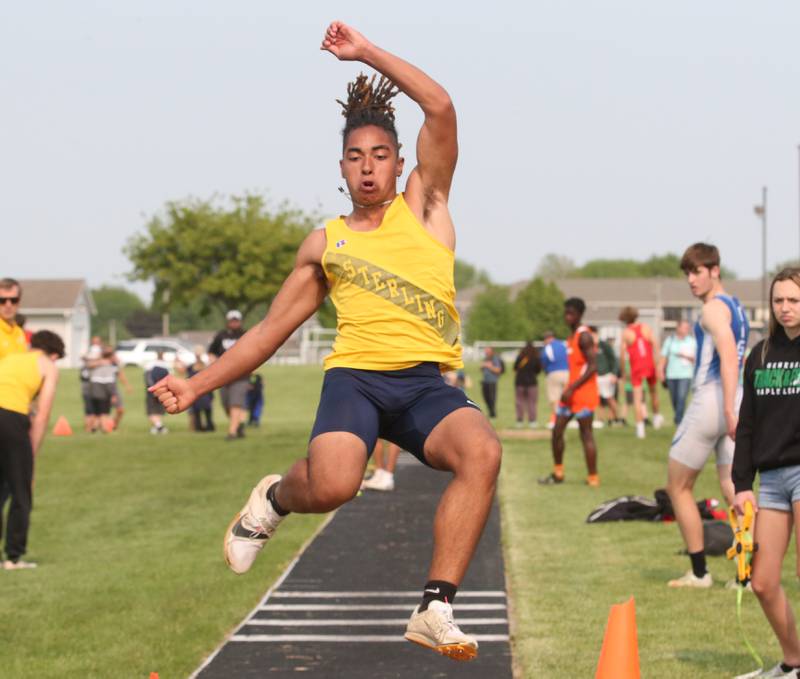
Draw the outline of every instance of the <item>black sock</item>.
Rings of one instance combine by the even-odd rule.
[[[458,587],[451,583],[444,581],[433,580],[426,583],[423,593],[422,603],[419,607],[420,612],[427,610],[429,603],[434,600],[438,600],[447,603],[452,604],[457,592]]]
[[[694,553],[689,553],[689,559],[690,557],[693,572],[696,577],[701,578],[707,573],[705,553],[703,549]]]
[[[780,666],[782,671],[785,672],[790,672],[791,670],[795,670],[800,669],[800,666],[792,666],[787,664],[781,661]]]
[[[270,486],[268,490],[266,495],[267,499],[271,504],[276,513],[281,516],[287,516],[290,512],[282,508],[277,501],[275,494],[275,490],[278,484],[278,481]]]

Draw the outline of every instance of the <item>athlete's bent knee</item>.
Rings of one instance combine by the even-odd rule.
[[[314,513],[325,513],[338,508],[355,497],[358,491],[358,485],[354,486],[346,484],[320,484],[312,488],[311,496],[309,502],[311,509]]]

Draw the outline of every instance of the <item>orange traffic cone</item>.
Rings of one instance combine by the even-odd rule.
[[[52,432],[54,436],[69,436],[73,434],[73,432],[66,418],[62,414],[57,420],[55,424]]]
[[[103,430],[107,433],[112,433],[115,429],[115,425],[113,420],[109,419],[105,419],[102,424]]]
[[[612,606],[609,616],[599,660],[595,679],[640,679],[640,673],[634,597],[631,597],[627,602]]]
[[[157,672],[151,672],[150,674],[150,678],[148,679],[159,679],[159,676]]]

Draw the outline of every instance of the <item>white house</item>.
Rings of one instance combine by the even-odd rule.
[[[22,297],[19,312],[26,317],[25,329],[35,332],[44,329],[52,331],[61,336],[65,344],[66,357],[59,364],[65,367],[79,367],[80,357],[87,350],[91,336],[91,316],[97,312],[89,287],[84,279],[28,279],[19,281],[22,288]]]

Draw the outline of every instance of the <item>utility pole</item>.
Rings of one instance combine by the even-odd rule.
[[[762,320],[766,327],[769,309],[767,297],[768,296],[767,289],[767,187],[762,187],[762,201],[760,205],[753,206],[755,214],[761,218],[762,228]]]
[[[164,306],[164,310],[162,314],[162,336],[167,337],[170,333],[170,317],[169,312],[170,292],[168,288],[163,291],[162,299]]]

